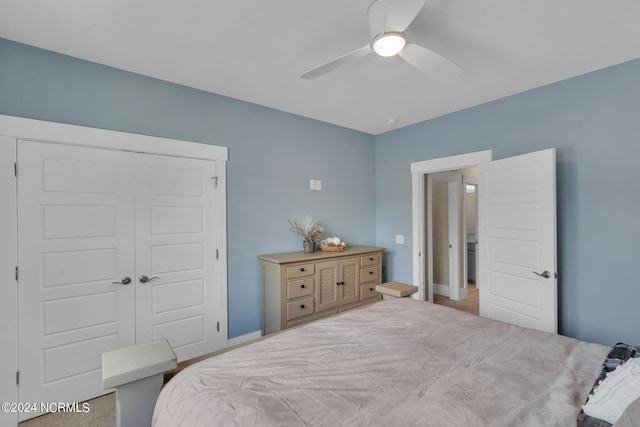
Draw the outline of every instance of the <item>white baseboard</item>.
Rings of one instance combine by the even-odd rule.
[[[463,300],[467,298],[468,294],[468,288],[466,287],[464,287],[459,289],[459,300]]]
[[[450,298],[450,289],[449,285],[437,284],[434,283],[434,294]],[[468,295],[468,291],[467,287],[463,287],[465,288],[460,288],[459,291],[458,300],[464,300]]]
[[[236,337],[227,340],[227,347],[230,347],[240,345],[245,343],[259,338],[262,336],[262,332],[260,330],[253,332],[251,332],[251,333]]]
[[[434,283],[433,286],[433,293],[439,295],[447,297],[451,296],[450,295],[450,290],[449,285],[446,285]]]

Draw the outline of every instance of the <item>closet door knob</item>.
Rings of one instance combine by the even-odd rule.
[[[160,277],[156,276],[150,278],[146,275],[141,275],[139,279],[140,283],[147,283],[151,281],[155,280],[159,278]]]
[[[112,284],[118,284],[127,285],[131,283],[131,278],[127,276],[123,278],[122,279],[120,282],[112,282]]]

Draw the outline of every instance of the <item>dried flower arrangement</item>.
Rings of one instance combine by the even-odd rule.
[[[288,230],[296,233],[302,237],[303,241],[308,242],[314,242],[318,240],[322,235],[324,231],[323,227],[317,224],[313,218],[309,217],[305,217],[302,221],[295,219],[289,219],[290,226],[292,227]]]

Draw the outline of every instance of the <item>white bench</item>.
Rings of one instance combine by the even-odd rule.
[[[173,369],[177,366],[177,357],[165,338],[156,341],[110,351],[102,354],[102,365],[103,385],[105,389],[116,388],[116,413],[117,427],[138,427],[151,426],[151,420],[156,401],[163,384],[163,375],[165,371]]]
[[[414,293],[418,292],[418,287],[398,282],[388,282],[376,286],[376,291],[379,292],[383,295],[383,299],[388,298],[398,298],[409,297]]]

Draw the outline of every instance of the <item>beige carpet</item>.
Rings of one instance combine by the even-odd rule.
[[[111,393],[88,401],[89,405],[89,409],[87,413],[66,413],[62,412],[46,414],[20,423],[18,427],[112,427],[116,426],[115,402],[115,393]],[[82,403],[79,407],[82,408]]]
[[[468,284],[468,295],[466,299],[457,301],[451,300],[447,297],[439,295],[434,295],[434,303],[451,307],[475,315],[479,315],[479,292],[475,285],[476,284]]]

